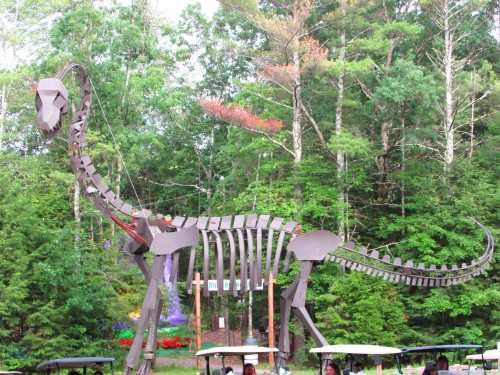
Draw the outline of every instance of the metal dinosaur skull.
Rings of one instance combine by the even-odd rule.
[[[62,115],[67,113],[68,106],[67,104],[68,92],[61,81],[55,78],[49,78],[40,80],[37,87],[36,98],[37,122],[38,126],[44,133],[50,137],[55,135],[60,128]]]

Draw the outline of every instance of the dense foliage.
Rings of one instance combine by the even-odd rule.
[[[59,137],[49,146],[34,125],[33,86],[38,78],[51,76],[69,60],[88,65],[95,88],[93,110],[89,128],[89,150],[101,173],[122,197],[158,212],[173,215],[222,215],[255,211],[301,221],[304,230],[325,228],[374,247],[389,245],[392,254],[431,264],[460,263],[480,254],[484,245],[481,232],[467,217],[474,217],[499,234],[500,117],[495,114],[500,102],[500,79],[497,1],[460,2],[451,0],[297,1],[225,1],[211,20],[196,6],[188,7],[177,24],[168,23],[153,13],[147,1],[136,1],[133,6],[97,5],[90,1],[0,1],[5,27],[1,30],[2,47],[18,64],[0,68],[0,367],[27,366],[43,358],[73,354],[106,354],[113,350],[111,325],[139,306],[144,289],[140,275],[119,256],[120,233],[74,192],[74,178],[69,172],[65,141]],[[308,308],[331,343],[377,343],[396,346],[429,343],[482,343],[489,346],[498,341],[500,332],[500,292],[497,263],[484,276],[460,286],[430,290],[395,285],[357,273],[342,272],[334,263],[318,266],[310,281]],[[212,117],[199,104],[204,99],[238,110],[263,124],[272,124],[273,134],[252,128],[252,121],[232,120],[227,124],[223,115]],[[446,4],[457,11],[450,19],[456,41],[448,61],[442,10]],[[259,323],[265,315],[263,295],[256,295],[254,320]],[[242,306],[230,303],[234,326],[241,324]],[[299,29],[304,35],[301,39],[288,45],[282,41]],[[215,299],[208,308],[218,310],[229,301]],[[446,86],[447,63],[451,70],[451,92]],[[290,282],[290,276],[279,276],[280,287]],[[110,238],[114,246],[108,251],[101,246]],[[76,85],[66,85],[75,96]],[[300,133],[300,150],[295,142]]]

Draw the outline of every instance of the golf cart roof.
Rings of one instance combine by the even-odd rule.
[[[63,358],[51,360],[43,362],[36,367],[37,371],[43,371],[55,369],[78,368],[101,364],[112,363],[116,359],[109,357],[77,357],[75,358]]]
[[[482,355],[480,354],[474,354],[466,356],[466,359],[471,360],[500,360],[500,349],[495,349],[493,350],[489,350],[485,351]]]
[[[376,345],[327,345],[325,346],[311,349],[310,352],[313,353],[329,354],[334,353],[356,354],[377,355],[381,355],[396,354],[401,353],[401,349],[392,347],[388,347]]]
[[[224,356],[235,355],[244,355],[264,353],[278,352],[277,348],[264,347],[258,346],[228,346],[224,347],[215,347],[198,351],[195,356],[209,356],[220,355]]]
[[[19,371],[0,371],[0,375],[19,375],[23,373]]]
[[[482,345],[473,345],[457,344],[455,345],[443,345],[425,346],[405,348],[401,349],[403,354],[410,353],[415,353],[436,352],[442,352],[458,350],[474,350],[472,349],[478,350],[483,348]]]

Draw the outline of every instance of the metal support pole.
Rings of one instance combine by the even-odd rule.
[[[195,282],[194,280],[195,288],[195,319],[196,341],[196,349],[197,351],[201,350],[202,346],[202,342],[201,319],[201,280],[200,273],[196,271],[195,276]],[[201,368],[201,362],[199,357],[197,357],[197,368]]]
[[[268,288],[268,344],[272,349],[275,345],[274,321],[274,280],[272,272],[269,273]],[[270,351],[269,356],[269,366],[273,368],[275,364],[274,353]]]

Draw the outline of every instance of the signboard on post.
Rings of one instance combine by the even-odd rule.
[[[217,292],[217,280],[213,279],[215,280],[208,280],[208,288],[209,292]],[[223,283],[224,291],[230,292],[230,281],[229,279],[225,279]],[[256,290],[260,291],[263,290],[264,279],[262,279],[260,283],[256,286]],[[241,290],[241,280],[236,278],[235,282],[236,286],[236,290]],[[250,280],[247,280],[247,290],[251,289],[250,288]]]

